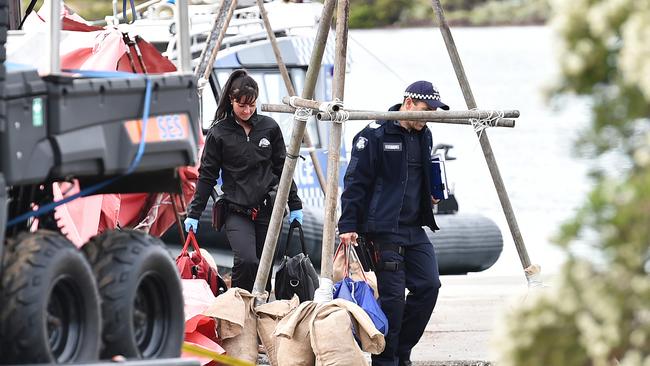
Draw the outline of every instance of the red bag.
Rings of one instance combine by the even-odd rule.
[[[189,231],[188,235],[182,251],[176,259],[176,264],[182,279],[204,279],[209,285],[211,290],[216,297],[227,290],[227,286],[225,282],[218,273],[217,268],[211,267],[207,260],[202,255],[193,231]],[[194,251],[190,254],[188,250],[190,243],[192,244]]]

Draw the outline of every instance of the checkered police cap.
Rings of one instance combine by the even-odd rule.
[[[421,100],[427,103],[431,107],[435,109],[440,108],[444,110],[449,110],[449,106],[442,102],[439,91],[433,84],[427,81],[416,81],[407,87],[404,93],[404,97],[409,97],[413,99]]]

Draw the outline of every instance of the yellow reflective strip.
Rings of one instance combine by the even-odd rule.
[[[209,358],[225,365],[232,366],[254,366],[254,364],[227,355],[223,355],[188,342],[184,342],[182,348],[183,351],[199,357]]]

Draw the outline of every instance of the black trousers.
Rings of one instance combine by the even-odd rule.
[[[246,216],[228,211],[225,222],[226,234],[234,255],[232,273],[232,287],[238,287],[252,292],[263,248],[272,210],[272,207],[262,206],[254,222],[250,216]],[[267,291],[270,291],[270,284],[271,276],[269,275],[266,287]]]
[[[381,257],[383,262],[404,262],[404,269],[396,271],[379,271],[377,275],[380,305],[388,320],[389,326],[388,334],[385,338],[386,344],[384,351],[379,355],[372,355],[372,366],[397,366],[400,360],[409,360],[412,348],[417,344],[425,329],[437,301],[440,284],[438,268],[432,243],[424,243],[407,245],[403,256],[395,251],[381,251]],[[405,299],[405,289],[410,290]]]

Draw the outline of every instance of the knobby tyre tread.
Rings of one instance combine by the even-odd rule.
[[[141,231],[129,230],[111,230],[93,238],[82,249],[91,265],[96,278],[102,303],[103,331],[102,339],[104,346],[100,356],[103,360],[119,354],[129,358],[140,358],[147,359],[173,357],[179,357],[184,333],[184,310],[181,283],[175,264],[169,252],[160,240]]]
[[[101,325],[99,297],[91,269],[81,252],[69,241],[57,232],[41,230],[34,233],[23,233],[14,239],[8,240],[3,260],[3,271],[0,284],[0,360],[4,363],[43,363],[90,362],[99,360]]]

